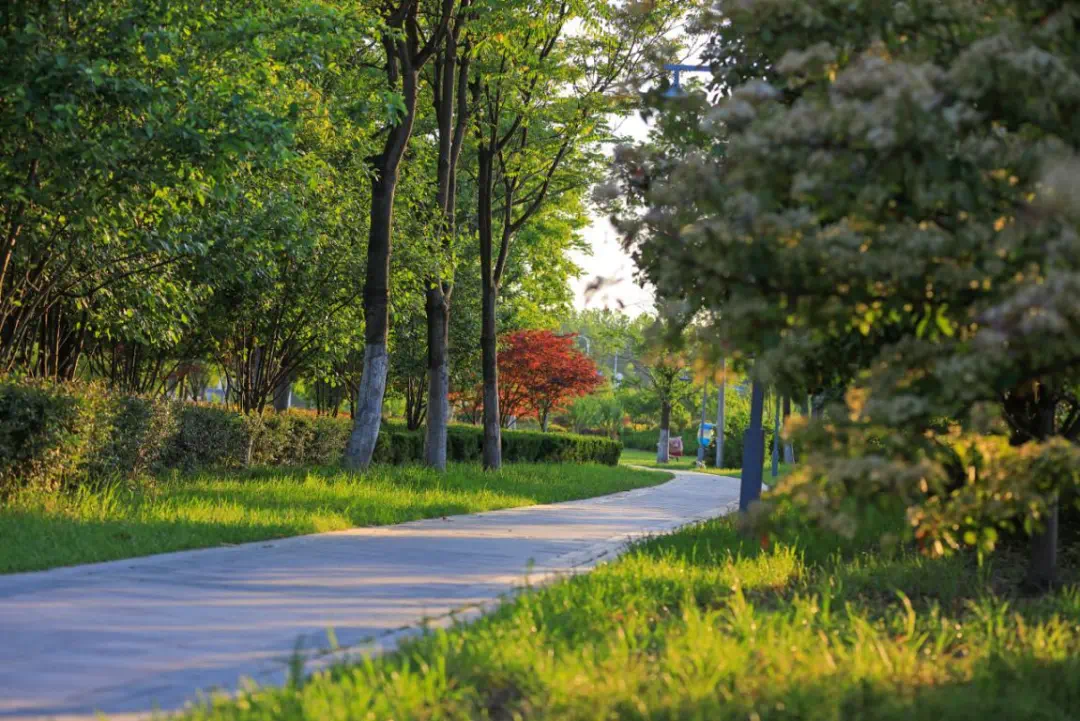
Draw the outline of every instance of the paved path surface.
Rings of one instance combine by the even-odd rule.
[[[116,718],[181,707],[202,689],[235,689],[244,676],[261,684],[282,683],[298,641],[310,658],[307,668],[327,662],[328,628],[332,628],[340,647],[359,653],[389,649],[423,623],[443,624],[475,614],[523,584],[586,568],[618,553],[630,538],[659,533],[729,511],[738,498],[738,479],[682,471],[664,485],[586,500],[355,530],[0,577],[0,718],[89,718],[98,710]]]

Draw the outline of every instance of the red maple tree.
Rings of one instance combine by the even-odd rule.
[[[546,330],[527,330],[506,334],[501,340],[498,358],[500,414],[504,423],[509,423],[511,419],[534,415],[545,431],[550,416],[567,405],[570,400],[588,394],[600,384],[601,378],[595,363],[576,348],[574,334],[562,335]],[[478,385],[471,390],[455,393],[452,399],[460,414],[474,422],[478,421],[482,407],[482,387]]]
[[[601,378],[594,361],[576,348],[574,334],[561,335],[548,330],[526,330],[508,334],[498,355],[500,390],[500,413],[506,417],[534,415],[545,431],[551,414],[565,407],[570,400],[588,394],[600,384]]]

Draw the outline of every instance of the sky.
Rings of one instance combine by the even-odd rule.
[[[584,271],[581,277],[574,281],[575,307],[579,309],[592,308],[620,308],[629,315],[634,316],[654,310],[654,295],[651,287],[642,288],[634,280],[635,266],[631,258],[622,248],[618,231],[611,224],[606,215],[594,208],[591,213],[592,223],[584,232],[585,239],[591,247],[591,254],[574,253],[572,258]],[[648,127],[637,115],[622,119],[616,127],[617,132],[627,135],[638,141],[646,139]],[[599,277],[616,281],[591,294],[587,293],[587,288]]]

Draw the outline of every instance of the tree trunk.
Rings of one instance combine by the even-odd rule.
[[[292,395],[291,384],[287,379],[283,379],[275,390],[273,398],[273,407],[276,412],[283,412],[288,410],[291,406],[291,397]]]
[[[484,430],[483,467],[488,470],[498,470],[502,465],[501,446],[501,425],[498,390],[496,306],[497,302],[497,290],[489,276],[486,272],[483,277],[482,304],[482,327],[481,340],[483,383],[483,422]]]
[[[364,290],[365,328],[365,346],[362,376],[357,397],[354,427],[346,449],[345,466],[355,470],[364,470],[370,465],[379,434],[388,367],[387,345],[389,318],[389,285],[393,204],[397,180],[397,163],[391,168],[383,168],[372,182],[371,218],[367,259],[367,277]]]
[[[786,464],[793,464],[795,460],[793,445],[790,440],[785,440],[783,447],[783,462]],[[791,413],[792,403],[790,397],[783,398],[783,419],[785,424]]]
[[[726,398],[725,399],[726,387],[726,359],[721,359],[721,378],[718,390],[718,403],[716,433],[716,451],[715,462],[716,468],[723,468],[724,456],[725,410]]]
[[[447,462],[447,441],[450,412],[449,403],[449,373],[448,356],[449,334],[449,303],[440,286],[428,289],[426,302],[428,357],[428,388],[427,421],[425,444],[425,464],[439,470],[445,470]]]
[[[1040,590],[1051,589],[1057,583],[1057,559],[1059,512],[1058,500],[1055,496],[1047,511],[1042,530],[1031,537],[1030,558],[1026,581],[1028,586]],[[1039,427],[1037,431],[1039,441],[1044,441],[1053,436],[1055,432],[1055,419],[1056,401],[1051,398],[1039,401],[1038,420]]]
[[[657,450],[657,463],[665,464],[669,462],[670,417],[671,415],[671,403],[667,400],[663,400],[662,405],[660,428]]]
[[[541,431],[546,433],[548,429],[548,423],[549,411],[547,410],[541,411],[540,422]]]
[[[354,426],[346,448],[345,465],[354,470],[366,470],[371,462],[380,430],[383,399],[385,393],[388,364],[386,343],[373,343],[369,341],[365,349],[363,373],[356,401]]]
[[[741,474],[740,500],[739,507],[741,512],[747,511],[750,505],[759,498],[762,490],[764,456],[765,448],[763,423],[764,407],[764,388],[760,382],[754,381],[752,385],[750,415],[750,421],[744,435],[744,447]]]

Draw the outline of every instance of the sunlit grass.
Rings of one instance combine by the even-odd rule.
[[[1068,719],[1080,705],[1080,594],[1074,584],[1043,598],[1030,599],[1012,595],[1023,561],[1005,553],[981,568],[969,556],[932,561],[905,550],[879,553],[864,539],[845,541],[806,531],[767,547],[739,535],[732,520],[718,520],[644,544],[623,559],[593,572],[522,596],[471,626],[431,633],[387,657],[318,674],[298,688],[264,691],[195,711],[191,718],[216,720],[279,719],[717,719]]]
[[[682,470],[689,470],[734,477],[740,477],[741,472],[740,468],[723,468],[719,469],[707,467],[701,468],[696,468],[696,452],[679,458],[672,457],[667,464],[656,463],[656,452],[624,448],[620,457],[620,465],[637,466],[675,471]],[[766,458],[765,469],[765,482],[769,483],[771,468],[771,461]],[[783,475],[789,469],[787,465],[780,463],[779,468],[779,474]]]
[[[652,485],[668,480],[669,474],[595,465],[513,464],[496,473],[485,473],[476,465],[455,464],[443,475],[418,466],[375,467],[360,476],[332,468],[259,470],[241,473],[205,473],[133,487],[116,485],[57,494],[25,491],[0,502],[0,572],[20,571],[344,529],[360,526],[393,524],[410,520],[585,498]]]

